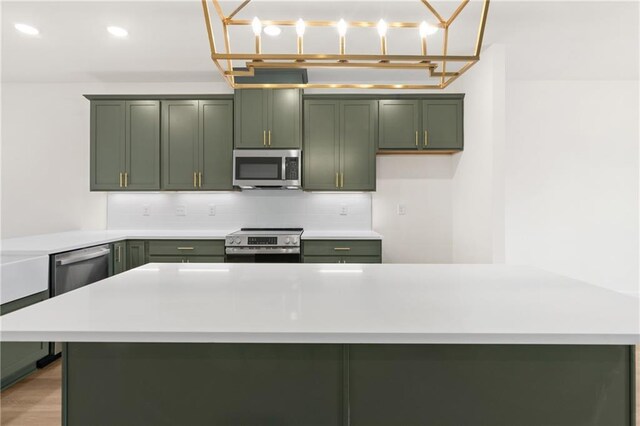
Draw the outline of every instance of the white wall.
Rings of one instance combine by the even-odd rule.
[[[506,258],[509,263],[532,265],[624,292],[638,293],[638,118],[640,113],[638,105],[638,81],[509,81],[507,88],[508,141],[506,151]]]
[[[466,94],[464,125],[465,143],[464,152],[451,156],[452,166],[452,263],[491,263],[504,261],[504,181],[503,158],[504,143],[505,65],[504,46],[494,45],[482,52],[482,60],[472,68],[461,83]]]
[[[373,195],[373,229],[384,235],[383,258],[386,263],[450,263],[452,259],[451,156],[409,156],[378,156],[377,161],[377,190]],[[398,205],[404,205],[405,215],[398,215]]]
[[[201,83],[187,84],[136,83],[102,84],[95,83],[69,84],[62,83],[48,84],[12,83],[2,82],[1,175],[1,190],[2,220],[0,232],[2,238],[6,238],[79,229],[100,229],[106,226],[106,193],[89,193],[89,101],[81,96],[88,93],[213,93],[230,92],[227,86]]]
[[[243,227],[302,227],[307,230],[371,230],[371,195],[367,193],[310,193],[299,191],[288,191],[258,190],[256,191],[208,193],[171,192],[165,193],[111,193],[108,197],[108,229],[159,229],[190,230],[205,229],[234,230]],[[177,214],[179,208],[184,208],[185,215]],[[342,214],[342,207],[346,207],[346,214]]]

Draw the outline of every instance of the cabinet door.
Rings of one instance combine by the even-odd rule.
[[[404,150],[415,150],[419,149],[421,139],[420,134],[420,102],[417,100],[379,100],[379,138],[378,145],[379,149]]]
[[[463,150],[463,113],[461,100],[424,100],[422,103],[422,124],[423,128],[422,141],[422,148],[428,150]]]
[[[269,91],[265,89],[244,89],[235,91],[234,105],[235,111],[235,148],[267,148],[266,132],[268,129],[268,103]]]
[[[304,121],[305,134],[303,152],[303,185],[305,190],[325,190],[334,191],[338,190],[339,152],[340,122],[339,118],[340,110],[339,101],[331,100],[306,100],[304,111],[305,116]]]
[[[117,242],[112,244],[111,252],[112,260],[112,275],[118,274],[127,270],[126,265],[126,242],[122,241],[123,242]]]
[[[0,377],[1,375],[0,385],[3,390],[36,368],[35,362],[44,357],[48,354],[48,342],[3,342],[0,346]],[[0,315],[4,315],[34,304],[48,298],[48,290],[4,304],[0,306]]]
[[[382,263],[381,261],[381,257],[379,256],[344,256],[343,259],[343,263],[352,263],[373,264]]]
[[[198,115],[198,101],[167,101],[162,103],[162,152],[163,160],[162,177],[163,183],[162,188],[168,190],[194,190],[197,186],[196,175],[198,171],[199,146]]]
[[[301,130],[302,110],[301,91],[297,89],[272,89],[268,91],[268,120],[269,126],[267,129],[267,146],[271,148],[290,149],[300,149],[301,145]]]
[[[125,101],[92,101],[90,115],[90,157],[91,161],[90,168],[90,190],[94,191],[107,190],[123,190],[120,184],[121,173],[125,172]]]
[[[126,169],[126,190],[160,190],[160,103],[156,101],[127,101],[126,106]]]
[[[126,262],[127,270],[132,269],[145,264],[148,263],[146,254],[145,241],[139,241],[133,240],[127,242],[126,258]]]
[[[374,191],[376,186],[376,167],[375,160],[377,120],[377,101],[342,101],[340,107],[340,147],[341,155],[340,174],[340,190],[353,191]]]
[[[212,101],[200,101],[199,109],[200,137],[200,147],[199,170],[202,174],[198,184],[199,189],[208,190],[233,190],[232,180],[233,120],[233,108],[232,101]]]

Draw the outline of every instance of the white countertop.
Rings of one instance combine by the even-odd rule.
[[[382,240],[382,235],[374,231],[321,231],[305,230],[302,235],[302,240],[329,240],[336,239],[357,240],[361,239],[370,240]]]
[[[238,229],[227,229],[225,230],[113,230],[91,231],[74,231],[59,233],[46,234],[1,240],[0,249],[2,254],[17,255],[48,255],[112,242],[127,239],[223,239],[228,234]],[[381,239],[381,235],[371,231],[305,231],[301,239]]]
[[[45,255],[9,255],[3,254],[0,258],[0,304],[8,303],[49,289],[49,257]]]
[[[533,268],[496,265],[224,264],[149,264],[1,317],[2,341],[191,342],[363,343],[503,344],[640,344],[639,299]]]

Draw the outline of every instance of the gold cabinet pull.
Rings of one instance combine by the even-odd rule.
[[[424,147],[427,147],[428,145],[428,132],[426,129],[424,132]]]
[[[268,133],[268,145],[270,148],[271,144],[271,130],[269,130]]]
[[[177,247],[178,250],[194,250],[194,247]]]
[[[194,171],[193,174],[193,184],[194,188],[197,188],[197,172]]]
[[[266,130],[263,130],[263,146],[266,146]]]
[[[119,187],[122,188],[123,186],[123,174],[121,171],[119,174]]]
[[[202,186],[202,172],[198,172],[198,187],[201,188]]]
[[[349,247],[336,247],[335,246],[334,251],[349,251],[352,249]]]
[[[419,144],[419,135],[417,130],[415,133],[415,142],[416,148]]]
[[[343,188],[344,186],[344,173],[340,173],[340,188]]]
[[[128,173],[126,172],[124,172],[124,187],[127,188],[128,186]]]
[[[340,173],[336,172],[335,181],[335,187],[338,188],[339,188],[339,174]]]

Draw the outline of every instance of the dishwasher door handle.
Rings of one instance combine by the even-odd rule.
[[[60,258],[56,260],[56,265],[61,266],[72,264],[96,258],[107,255],[111,252],[108,248],[100,248],[95,250],[89,251],[82,253],[74,253]]]

